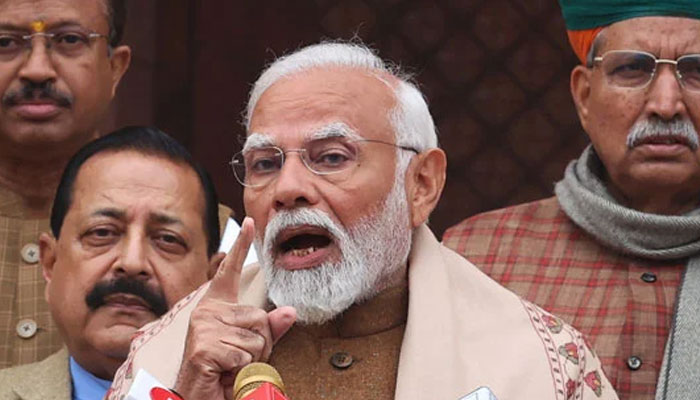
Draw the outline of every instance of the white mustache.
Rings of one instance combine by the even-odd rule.
[[[385,200],[376,206],[368,207],[360,218],[356,219],[351,226],[346,226],[332,218],[330,214],[311,207],[283,210],[268,221],[265,232],[256,236],[255,245],[259,252],[261,268],[265,275],[269,300],[277,306],[290,305],[297,309],[297,321],[303,324],[320,324],[333,318],[353,304],[371,297],[387,283],[387,279],[405,267],[411,244],[409,214],[403,179],[397,181]],[[311,268],[290,271],[273,265],[281,232],[289,227],[312,226],[326,230],[340,253],[339,260],[327,260]]]
[[[666,121],[658,119],[649,119],[637,122],[631,129],[627,137],[627,145],[630,149],[636,147],[644,141],[650,138],[659,138],[672,137],[685,139],[685,141],[693,151],[697,150],[700,145],[697,133],[692,123],[686,119],[677,118],[670,121]]]

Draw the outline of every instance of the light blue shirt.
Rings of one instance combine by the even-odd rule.
[[[71,357],[69,362],[73,388],[72,395],[72,400],[102,400],[104,397],[112,382],[98,378],[93,375],[84,369]],[[234,242],[241,229],[234,219],[229,218],[222,239],[219,251],[228,252],[232,247]],[[254,249],[252,245],[244,264],[245,265],[258,261]]]
[[[73,389],[72,392],[72,400],[102,400],[104,397],[112,382],[98,378],[84,369],[71,357],[69,363]]]

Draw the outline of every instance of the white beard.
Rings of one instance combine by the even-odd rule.
[[[318,324],[329,321],[355,303],[371,298],[401,269],[405,268],[412,241],[407,200],[404,188],[403,179],[399,179],[381,205],[346,230],[334,223],[327,214],[317,209],[303,208],[279,212],[266,226],[264,244],[257,236],[255,242],[256,250],[260,256],[260,265],[265,275],[269,299],[277,306],[293,306],[297,312],[297,321],[306,324]],[[341,254],[341,259],[336,262],[325,262],[313,268],[297,270],[287,270],[274,266],[275,238],[283,229],[300,225],[318,226],[326,229],[333,236]]]

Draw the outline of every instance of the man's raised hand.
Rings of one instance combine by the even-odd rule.
[[[199,399],[214,400],[231,398],[231,390],[235,376],[242,367],[254,361],[266,361],[269,357],[273,346],[293,324],[296,318],[296,311],[290,307],[281,307],[270,312],[255,307],[238,304],[240,280],[244,261],[254,237],[254,224],[252,219],[244,218],[239,236],[232,249],[223,260],[208,289],[192,313],[186,341],[185,350],[175,389],[186,399]]]

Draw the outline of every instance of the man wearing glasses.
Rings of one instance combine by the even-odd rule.
[[[700,302],[700,155],[697,129],[700,125],[700,1],[634,1],[560,0],[572,45],[582,63],[571,73],[571,90],[581,123],[592,143],[566,170],[563,180],[555,186],[556,197],[472,217],[447,231],[444,238],[445,245],[458,251],[508,288],[572,323],[591,339],[609,377],[623,399],[696,399],[700,382],[697,353],[700,348],[700,321],[697,307]]]
[[[105,116],[118,84],[129,64],[130,48],[121,44],[126,12],[124,0],[1,0],[0,5],[0,146],[0,368],[40,360],[56,351],[62,343],[43,297],[44,282],[39,265],[38,237],[40,232],[48,231],[48,213],[52,197],[62,170],[69,157],[83,145],[99,136],[98,126]],[[224,232],[221,247],[224,251],[230,248],[238,229],[229,208],[219,204],[219,215]]]
[[[1,0],[0,8],[0,367],[28,363],[42,359],[59,349],[62,343],[43,296],[44,281],[39,263],[38,233],[48,230],[48,216],[52,198],[65,163],[81,146],[98,136],[97,127],[104,118],[117,86],[129,63],[131,49],[120,44],[125,15],[123,0]]]
[[[440,245],[425,223],[440,197],[445,179],[446,161],[444,152],[438,148],[434,125],[426,104],[418,89],[363,46],[328,42],[304,48],[273,63],[256,81],[248,103],[247,138],[242,152],[233,157],[232,164],[237,180],[244,185],[244,204],[248,215],[237,243],[222,264],[213,280],[135,338],[129,358],[116,374],[109,399],[122,399],[139,369],[144,369],[188,399],[231,399],[233,379],[243,365],[263,359],[279,370],[290,399],[459,399],[485,385],[500,399],[613,399],[617,397],[579,333],[496,284],[460,256]],[[246,250],[254,240],[260,265],[240,268]]]

